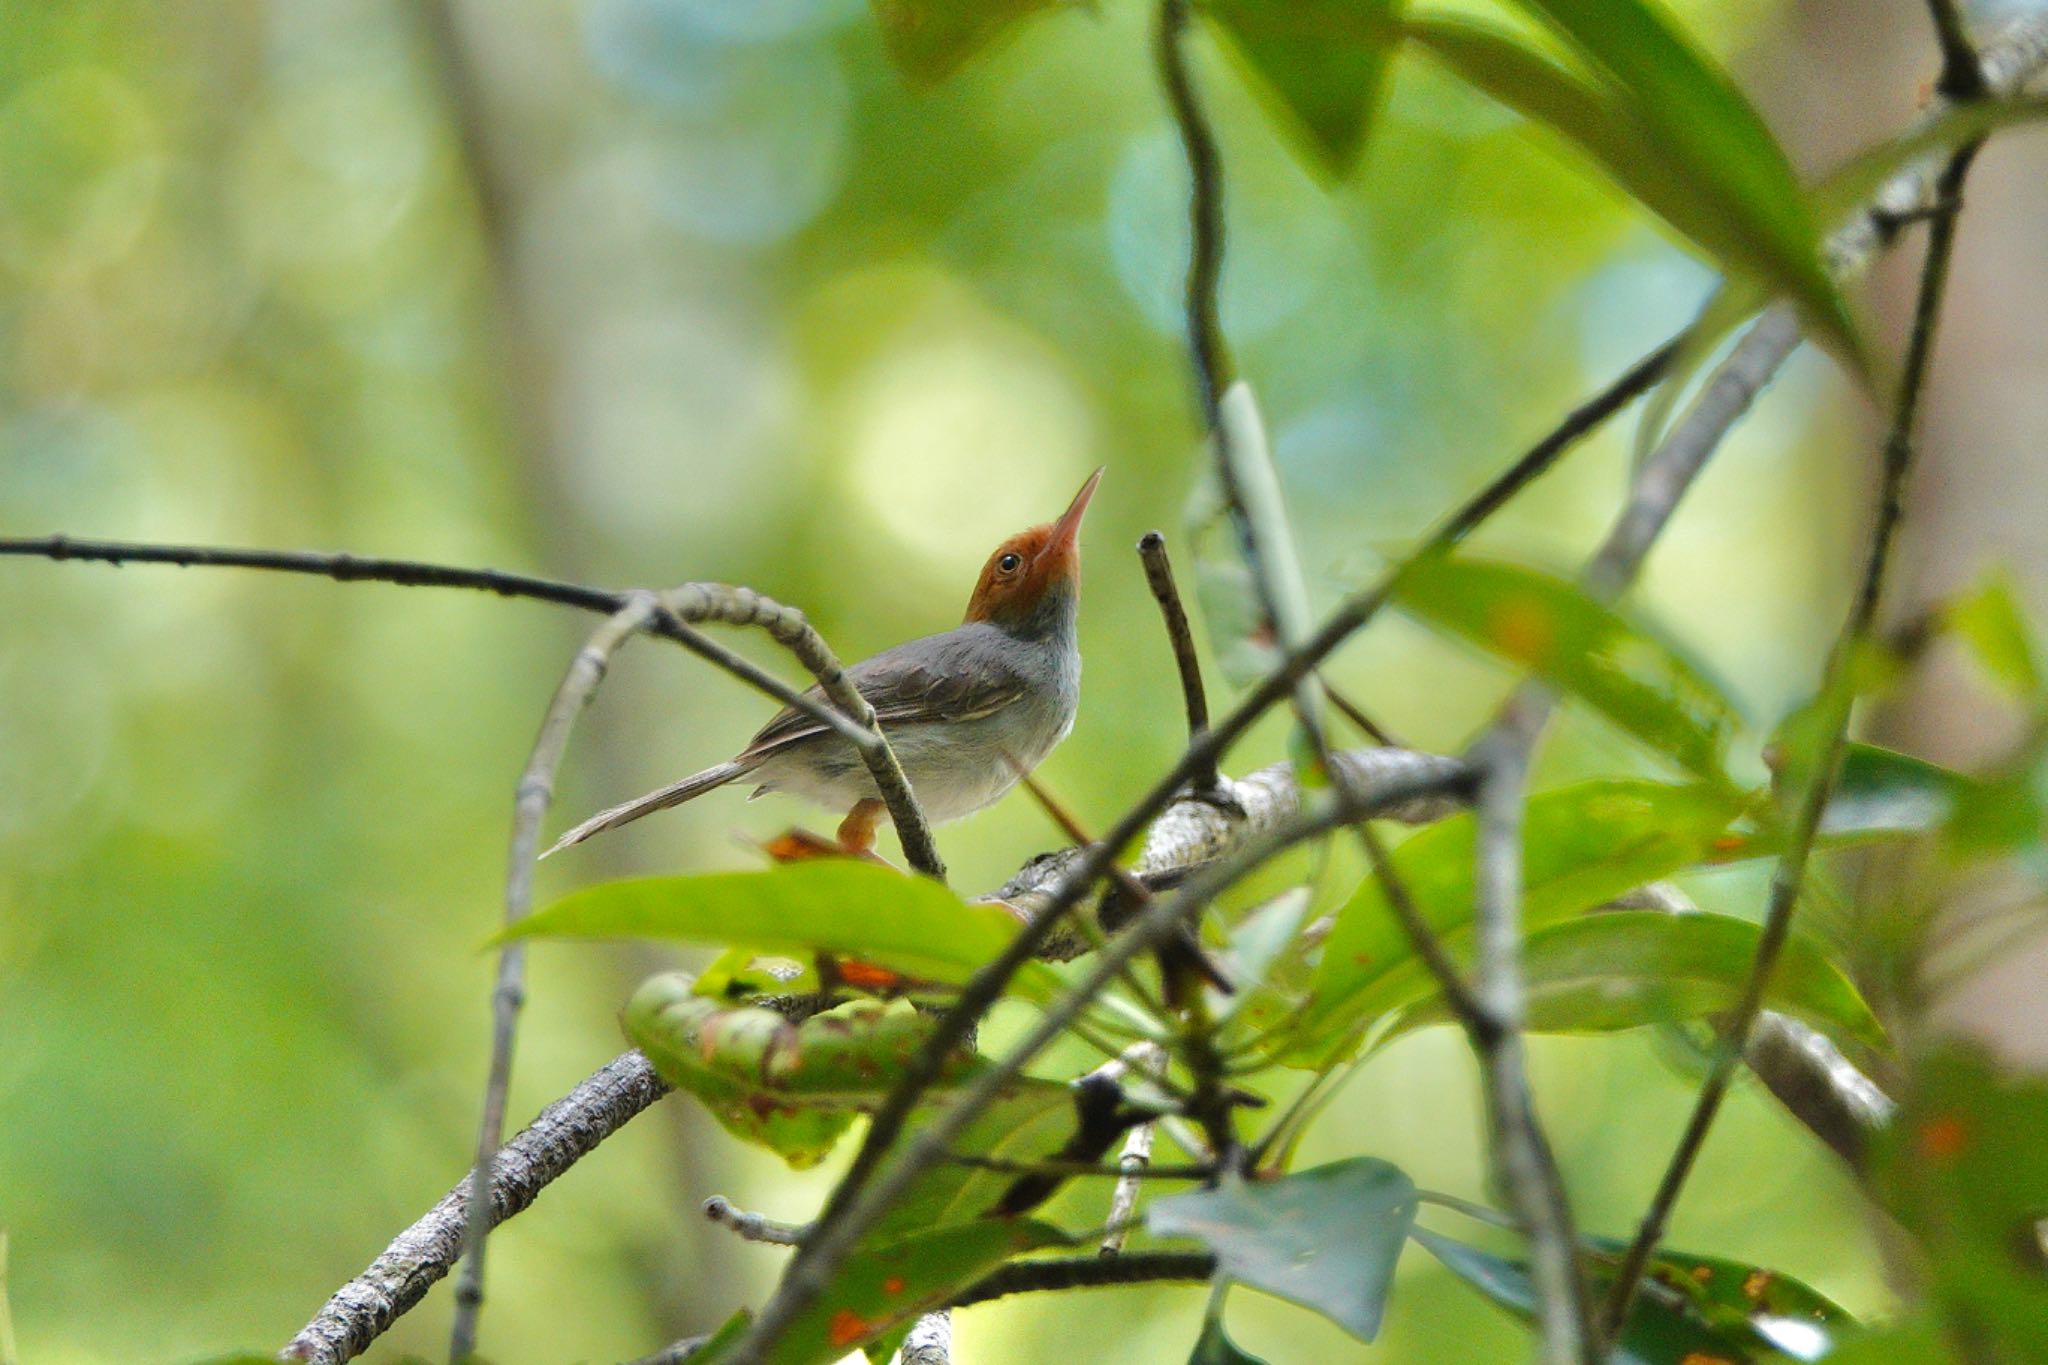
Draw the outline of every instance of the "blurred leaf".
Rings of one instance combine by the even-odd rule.
[[[1670,914],[1656,910],[1594,913],[1540,929],[1529,936],[1524,950],[1529,1030],[1539,1032],[1602,1032],[1699,1017],[1732,1008],[1743,992],[1755,955],[1761,928],[1748,920],[1708,913]],[[1787,942],[1765,1002],[1768,1008],[1791,1014],[1835,1036],[1882,1047],[1884,1032],[1853,985],[1812,939],[1796,935]],[[1397,973],[1404,983],[1413,981],[1416,1003],[1402,1019],[1401,1030],[1449,1019],[1440,994],[1420,963],[1411,961]]]
[[[1964,1326],[1986,1361],[2032,1362],[2048,1359],[2048,1245],[2040,1226],[2048,1209],[2048,1079],[2004,1072],[1989,1054],[1963,1044],[1950,1044],[1917,1062],[1897,1120],[1886,1130],[1873,1159],[1876,1184],[1885,1205],[1923,1244],[1937,1302],[1950,1322]]]
[[[1682,234],[1711,252],[1706,240],[1719,231],[1713,206],[1668,158],[1660,156],[1651,137],[1607,84],[1560,64],[1505,32],[1454,18],[1415,17],[1404,24],[1405,36],[1457,77],[1531,121],[1551,130],[1581,151],[1624,190]]]
[[[2010,575],[1991,574],[1974,590],[1949,604],[1941,613],[1942,622],[1964,640],[1989,675],[2017,698],[2039,697],[2043,688],[2038,646],[2018,604]]]
[[[1725,750],[1741,719],[1723,692],[1677,649],[1560,578],[1503,563],[1433,556],[1416,561],[1398,578],[1394,597],[1410,612],[1544,678],[1689,771],[1710,781],[1725,782]]]
[[[1042,10],[1066,4],[1072,0],[870,0],[891,58],[917,81],[931,83],[948,76],[970,57],[993,43],[1019,21]]]
[[[1857,1333],[1845,1339],[1837,1349],[1826,1357],[1827,1365],[1961,1365],[1944,1339],[1937,1324],[1924,1315],[1903,1323]]]
[[[1531,932],[1704,859],[1740,808],[1740,799],[1716,788],[1635,781],[1598,781],[1542,792],[1528,801],[1524,830],[1524,923]],[[1356,1024],[1402,1004],[1400,985],[1383,989],[1381,983],[1412,957],[1413,953],[1376,876],[1338,913],[1317,974],[1307,1035],[1314,1047],[1333,1042]],[[1474,822],[1468,812],[1419,832],[1391,851],[1391,864],[1425,922],[1439,934],[1454,938],[1470,925],[1473,910]]]
[[[1356,164],[1380,100],[1402,0],[1207,0],[1206,11],[1231,39],[1234,48],[1281,113],[1281,120],[1304,146],[1319,167],[1334,176],[1342,176]]]
[[[1860,339],[1841,293],[1823,265],[1820,239],[1807,201],[1790,164],[1762,118],[1725,71],[1690,41],[1655,0],[1519,0],[1521,6],[1556,29],[1610,86],[1626,117],[1639,127],[1655,159],[1669,168],[1671,178],[1689,186],[1699,208],[1682,228],[1734,273],[1753,277],[1797,302],[1813,327],[1862,372],[1865,368]]]
[[[1256,1028],[1271,1024],[1287,1007],[1288,991],[1305,984],[1301,933],[1315,899],[1308,886],[1293,887],[1250,911],[1232,927],[1223,965],[1237,990],[1222,1001],[1215,1017],[1220,1024],[1243,1018]]]
[[[1803,1284],[1771,1271],[1734,1262],[1673,1252],[1655,1256],[1613,1356],[1614,1365],[1757,1365],[1786,1359],[1815,1360],[1825,1354],[1836,1335],[1855,1326],[1844,1311]],[[1533,1319],[1536,1300],[1526,1264],[1417,1228],[1412,1236],[1469,1285],[1525,1321]],[[1622,1251],[1620,1243],[1597,1241],[1586,1246],[1589,1284],[1597,1303],[1611,1290]]]
[[[828,1365],[894,1328],[947,1301],[956,1292],[1018,1253],[1064,1242],[1063,1234],[1045,1224],[1028,1219],[990,1220],[942,1228],[859,1250],[849,1257],[814,1304],[802,1312],[765,1359],[765,1365]],[[692,1365],[716,1365],[730,1354],[723,1348],[692,1356]]]
[[[1147,1227],[1156,1236],[1191,1236],[1207,1244],[1218,1259],[1218,1275],[1316,1310],[1367,1342],[1377,1333],[1401,1248],[1417,1209],[1415,1185],[1401,1170],[1380,1159],[1359,1157],[1266,1181],[1243,1182],[1156,1199],[1147,1209]]]
[[[1825,177],[1811,193],[1820,223],[1831,227],[1868,203],[1882,184],[1917,160],[1932,153],[1950,151],[2002,128],[2048,119],[2048,99],[1983,100],[1949,107],[1913,129],[1859,155]]]
[[[767,952],[823,952],[848,955],[928,981],[957,984],[1000,953],[1020,927],[1014,917],[994,905],[969,904],[933,880],[850,858],[779,865],[765,870],[613,880],[576,891],[493,938],[492,943],[531,938],[664,938],[715,944],[742,944]],[[1041,997],[1058,989],[1058,979],[1044,964],[1032,963],[1017,978],[1027,992]]]
[[[1058,1152],[1075,1127],[1074,1089],[1053,1081],[1022,1078],[985,1107],[950,1145],[955,1152],[1012,1160],[1043,1160]],[[918,1230],[971,1221],[988,1214],[1017,1176],[943,1161],[929,1168],[878,1223],[871,1237],[886,1240]],[[950,1102],[941,1096],[917,1109],[910,1123],[913,1130],[925,1128]]]
[[[1819,831],[1824,839],[1837,843],[1925,832],[1938,828],[1950,815],[1958,798],[1975,780],[1955,771],[1900,752],[1854,741],[1847,748]]]
[[[696,1096],[731,1133],[775,1151],[797,1169],[820,1161],[850,1126],[854,1112],[878,1101],[929,1035],[934,1022],[906,1002],[853,1001],[795,1024],[772,1010],[748,1006],[733,1007],[695,993],[687,973],[668,973],[651,978],[633,996],[622,1015],[626,1034],[667,1082]],[[979,1057],[963,1048],[950,1062],[939,1083],[955,1084],[980,1068]]]
[[[1268,1365],[1265,1361],[1242,1350],[1226,1334],[1220,1314],[1205,1318],[1202,1332],[1190,1356],[1189,1365]]]

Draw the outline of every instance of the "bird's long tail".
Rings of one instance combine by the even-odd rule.
[[[697,773],[664,787],[598,813],[565,833],[540,856],[545,857],[600,833],[627,824],[653,812],[678,805],[735,780],[751,771],[757,765],[747,762],[729,761]]]

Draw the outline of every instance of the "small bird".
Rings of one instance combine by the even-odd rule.
[[[1019,532],[1002,542],[985,562],[960,627],[904,643],[850,667],[846,674],[875,710],[927,818],[935,823],[957,819],[990,805],[1043,760],[1072,729],[1078,705],[1081,662],[1077,634],[1080,528],[1103,470],[1095,470],[1058,520]],[[757,784],[753,793],[787,792],[844,814],[837,838],[848,852],[866,853],[888,812],[863,761],[844,739],[802,712],[787,707],[772,718],[734,758],[591,817],[558,839],[550,853],[746,777]],[[813,686],[805,695],[829,706],[821,690]]]

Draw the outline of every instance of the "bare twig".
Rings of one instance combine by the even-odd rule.
[[[1396,801],[1443,789],[1447,779],[1438,773],[1406,790],[1365,795],[1345,784],[1289,821],[1242,842],[1232,853],[1199,870],[1172,895],[1154,899],[1127,930],[1110,943],[1066,996],[1048,1008],[1012,1049],[961,1089],[956,1101],[919,1131],[905,1136],[903,1149],[889,1159],[901,1126],[873,1159],[872,1178],[857,1184],[844,1179],[819,1222],[733,1355],[734,1365],[762,1361],[800,1313],[818,1298],[850,1251],[921,1173],[946,1155],[955,1139],[1008,1082],[1075,1020],[1118,973],[1140,954],[1155,950],[1185,925],[1204,903],[1250,870],[1299,843],[1369,816]],[[1029,928],[1012,943],[1031,937]]]
[[[730,1229],[746,1240],[772,1245],[789,1246],[800,1245],[810,1226],[772,1219],[760,1213],[741,1210],[723,1196],[715,1195],[704,1200],[702,1211],[707,1219]]]
[[[1119,1180],[1113,1189],[1107,1222],[1109,1227],[1099,1246],[1099,1255],[1112,1256],[1122,1253],[1139,1197],[1142,1181],[1150,1170],[1155,1124],[1147,1122],[1135,1125],[1127,1134],[1118,1159]],[[1164,1050],[1156,1044],[1141,1042],[1128,1049],[1122,1060],[1126,1067],[1152,1075],[1163,1071],[1167,1060]]]
[[[360,1354],[400,1316],[414,1306],[455,1263],[462,1245],[470,1182],[467,1177],[384,1249],[362,1274],[342,1287],[284,1349],[285,1358],[321,1365],[338,1365]],[[669,1090],[637,1050],[614,1059],[548,1108],[500,1150],[492,1164],[490,1221],[499,1223],[528,1207],[542,1190],[605,1138]]]
[[[1249,387],[1235,379],[1220,323],[1219,290],[1225,247],[1222,164],[1213,131],[1188,68],[1184,44],[1190,13],[1189,0],[1161,0],[1156,27],[1155,61],[1188,165],[1190,248],[1184,295],[1187,346],[1202,415],[1215,458],[1219,487],[1252,582],[1264,627],[1283,649],[1294,647],[1309,631],[1308,607],[1303,576],[1257,407]],[[1313,742],[1321,744],[1316,691],[1303,678],[1294,689],[1295,710]]]
[[[1171,1281],[1200,1281],[1208,1279],[1216,1270],[1213,1255],[1197,1252],[1140,1252],[1108,1257],[1101,1256],[1022,1260],[1007,1264],[974,1283],[953,1298],[952,1307],[963,1307],[1018,1293],[1057,1291]]]
[[[1525,989],[1521,969],[1522,826],[1527,748],[1510,737],[1503,742],[1477,747],[1474,764],[1478,771],[1475,888],[1475,971],[1468,1031],[1481,1066],[1495,1166],[1501,1186],[1528,1239],[1538,1325],[1546,1359],[1554,1365],[1597,1365],[1602,1354],[1591,1326],[1589,1298],[1578,1263],[1576,1231],[1557,1165],[1535,1114],[1524,1066]]]
[[[442,587],[485,592],[611,615],[626,607],[632,594],[518,573],[349,554],[190,546],[81,539],[56,535],[31,538],[0,538],[0,556],[90,561],[119,566],[135,562],[184,567],[223,567],[314,576],[341,582],[375,582],[407,587]],[[856,743],[862,737],[858,725],[845,715],[794,688],[664,611],[646,631],[674,642],[781,703],[790,706]]]
[[[952,1340],[950,1310],[940,1309],[920,1316],[906,1336],[898,1357],[898,1365],[950,1365]]]
[[[1209,720],[1206,692],[1188,618],[1176,584],[1163,533],[1156,530],[1147,532],[1136,545],[1149,588],[1159,608],[1171,647],[1183,695],[1190,741],[1207,731]],[[1211,760],[1205,771],[1195,774],[1190,785],[1197,791],[1213,790],[1220,782],[1215,762]]]
[[[542,821],[551,800],[555,778],[574,723],[599,686],[614,652],[651,620],[660,608],[654,595],[631,593],[626,605],[595,629],[573,659],[551,701],[516,790],[504,896],[506,926],[522,921],[531,908],[534,864]],[[501,949],[492,1002],[493,1027],[491,1053],[476,1143],[462,1272],[458,1277],[452,1359],[462,1361],[474,1353],[474,1332],[481,1301],[492,1186],[491,1168],[503,1138],[504,1115],[518,1015],[524,1000],[525,943],[511,942]]]
[[[1980,98],[1989,92],[1983,68],[1957,0],[1927,0],[1942,60],[1941,71],[1936,83],[1936,91],[1951,102],[1962,102]]]
[[[833,651],[799,611],[746,588],[713,583],[689,583],[662,595],[663,605],[685,621],[717,620],[736,625],[760,627],[791,652],[817,680],[820,691],[859,727],[859,737],[851,739],[886,805],[908,862],[917,870],[943,883],[946,872],[925,818],[899,762],[865,696],[851,683]]]
[[[1761,935],[1740,999],[1723,1027],[1726,1038],[1702,1086],[1691,1116],[1619,1270],[1605,1309],[1605,1330],[1610,1339],[1620,1331],[1668,1219],[1736,1074],[1791,927],[1813,846],[1845,748],[1855,692],[1849,674],[1858,651],[1872,637],[1889,561],[1904,508],[1904,489],[1914,461],[1914,435],[1953,252],[1956,214],[1933,219],[1893,416],[1883,445],[1883,474],[1871,544],[1854,601],[1836,639],[1821,687],[1828,706],[1828,739],[1800,801],[1785,850],[1774,874]],[[1937,200],[1955,203],[1981,143],[1971,143],[1952,155],[1937,184]]]
[[[362,1275],[341,1288],[286,1349],[289,1356],[323,1365],[337,1365],[361,1353],[451,1270],[460,1251],[467,1179],[395,1239]],[[669,1089],[636,1050],[619,1056],[552,1106],[497,1154],[492,1184],[495,1223],[529,1207],[538,1192]],[[1363,797],[1376,793],[1385,810],[1404,812],[1421,820],[1454,808],[1456,803],[1418,793],[1463,771],[1456,760],[1375,750],[1339,758],[1357,761],[1350,778]],[[1234,844],[1209,823],[1220,818],[1212,807],[1193,799],[1173,805],[1159,823],[1167,832],[1152,851],[1150,865],[1163,874],[1176,853],[1194,863],[1211,861]],[[1300,793],[1288,764],[1277,764],[1232,785],[1252,815],[1236,827],[1246,833],[1273,827],[1299,806]],[[1070,856],[1034,859],[1011,883],[1026,906],[1041,903],[1046,884],[1033,871]]]

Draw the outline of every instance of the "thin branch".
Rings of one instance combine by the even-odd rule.
[[[510,928],[531,910],[534,865],[542,822],[552,797],[554,782],[572,727],[601,682],[613,654],[656,615],[661,606],[651,593],[632,593],[626,605],[596,628],[573,659],[552,699],[516,789],[504,895],[505,924]],[[492,1002],[493,1027],[490,1059],[478,1131],[465,1236],[465,1258],[457,1283],[450,1358],[460,1362],[474,1354],[475,1330],[482,1302],[486,1243],[491,1222],[492,1165],[503,1140],[504,1116],[518,1016],[524,1000],[525,943],[512,942],[501,949]]]
[[[998,1173],[1026,1176],[1057,1176],[1063,1178],[1121,1178],[1127,1173],[1119,1166],[1112,1166],[1090,1161],[1004,1158],[971,1153],[946,1152],[941,1158],[945,1163]],[[1219,1173],[1214,1164],[1192,1164],[1149,1166],[1138,1178],[1173,1181],[1209,1180]]]
[[[363,1274],[340,1288],[286,1349],[288,1356],[322,1365],[339,1365],[364,1351],[453,1267],[460,1252],[468,1179],[393,1240]],[[528,1208],[542,1189],[669,1089],[635,1050],[618,1057],[552,1105],[496,1155],[492,1184],[494,1223]],[[1419,794],[1423,788],[1463,772],[1456,760],[1381,750],[1338,756],[1358,765],[1347,770],[1362,799],[1377,794],[1383,809],[1431,819],[1456,805]],[[1205,863],[1232,845],[1228,835],[1215,835],[1210,822],[1219,818],[1214,808],[1190,798],[1172,806],[1157,824],[1166,832],[1150,865],[1163,874],[1173,853]],[[1235,827],[1246,834],[1277,825],[1298,807],[1301,794],[1290,765],[1281,762],[1238,781],[1232,789],[1251,814]],[[1013,882],[1012,893],[1031,905],[1045,894],[1033,871],[1066,856],[1033,859]],[[808,997],[791,1001],[791,1011],[813,1009],[817,1001]]]
[[[1236,381],[1220,323],[1219,291],[1225,248],[1223,169],[1214,134],[1187,63],[1184,43],[1190,16],[1190,0],[1161,0],[1155,34],[1155,61],[1188,165],[1190,248],[1184,295],[1187,346],[1203,420],[1214,454],[1219,486],[1249,572],[1264,625],[1282,649],[1294,647],[1309,632],[1308,610],[1302,572],[1257,407],[1249,387]],[[1295,689],[1294,704],[1303,728],[1320,744],[1317,692],[1303,680]]]
[[[1701,1088],[1691,1116],[1621,1266],[1605,1308],[1605,1328],[1610,1339],[1619,1333],[1667,1222],[1736,1074],[1791,928],[1815,840],[1845,748],[1855,692],[1849,674],[1859,650],[1872,638],[1887,570],[1904,509],[1904,492],[1914,464],[1914,437],[1953,254],[1957,215],[1933,220],[1893,416],[1883,446],[1883,473],[1871,544],[1854,601],[1833,646],[1821,689],[1829,707],[1829,739],[1799,804],[1788,843],[1774,873],[1763,928],[1742,995],[1724,1028],[1725,1040]],[[1944,167],[1937,188],[1937,199],[1959,203],[1962,185],[1980,147],[1980,141],[1960,148]]]
[[[342,1287],[282,1351],[285,1358],[320,1365],[341,1365],[364,1351],[453,1267],[461,1248],[471,1180],[468,1176],[392,1242],[363,1273]],[[669,1091],[644,1056],[634,1050],[614,1059],[548,1108],[498,1152],[492,1164],[490,1221],[495,1225],[530,1206],[545,1187],[617,1129]]]
[[[1197,1282],[1209,1279],[1215,1271],[1215,1258],[1204,1252],[1142,1252],[1110,1256],[1020,1260],[1005,1265],[971,1285],[953,1298],[951,1307],[964,1307],[1019,1293],[1063,1291],[1173,1281]]]
[[[869,701],[849,679],[834,653],[799,611],[747,588],[712,583],[690,583],[661,595],[664,605],[685,621],[717,620],[735,625],[760,627],[792,653],[816,677],[820,690],[859,727],[860,736],[852,741],[888,809],[906,858],[914,869],[943,883],[946,872],[922,810]]]
[[[940,1309],[919,1317],[906,1336],[898,1356],[898,1365],[950,1365],[952,1341],[950,1310]]]
[[[1112,1257],[1123,1252],[1144,1179],[1151,1171],[1155,1124],[1147,1122],[1135,1125],[1126,1136],[1118,1158],[1119,1179],[1113,1189],[1108,1216],[1109,1227],[1098,1248],[1099,1254]],[[1126,1053],[1127,1065],[1151,1075],[1163,1071],[1167,1061],[1165,1051],[1154,1043],[1139,1043]]]
[[[1589,1295],[1578,1263],[1576,1230],[1557,1164],[1536,1116],[1524,1064],[1525,987],[1521,967],[1522,822],[1526,779],[1526,748],[1511,740],[1475,750],[1478,773],[1475,887],[1475,974],[1469,1032],[1482,1072],[1494,1161],[1501,1186],[1527,1237],[1545,1359],[1556,1365],[1597,1365],[1602,1355],[1591,1322]]]
[[[902,1150],[886,1161],[897,1134],[875,1156],[873,1177],[859,1184],[844,1178],[812,1236],[787,1268],[781,1282],[733,1353],[734,1362],[761,1362],[800,1313],[817,1300],[852,1249],[922,1173],[945,1156],[961,1132],[1033,1058],[1068,1028],[1127,964],[1168,941],[1211,898],[1257,866],[1293,846],[1369,816],[1391,800],[1443,789],[1446,779],[1437,774],[1409,791],[1375,794],[1369,802],[1347,786],[1275,828],[1248,839],[1228,855],[1200,869],[1172,895],[1152,900],[1133,924],[1096,957],[1078,983],[1046,1010],[1013,1048],[962,1088],[954,1102],[924,1127],[906,1137]]]
[[[1206,693],[1188,617],[1177,587],[1163,534],[1153,529],[1138,540],[1137,548],[1147,583],[1158,607],[1167,633],[1183,695],[1188,735],[1191,742],[1206,731],[1210,722]],[[1205,770],[1194,775],[1190,785],[1197,791],[1213,791],[1221,782],[1213,758]]]
[[[723,1196],[715,1195],[704,1200],[702,1211],[708,1220],[728,1228],[745,1240],[779,1246],[798,1246],[809,1231],[810,1225],[784,1222],[759,1213],[741,1210]]]
[[[249,569],[321,577],[340,582],[375,582],[406,587],[438,587],[487,592],[503,597],[537,601],[610,616],[626,607],[631,591],[617,591],[518,573],[340,553],[208,547],[82,539],[55,535],[31,538],[0,538],[0,556],[89,561],[118,566],[134,563]],[[647,632],[676,643],[770,697],[831,728],[853,744],[864,738],[855,722],[664,612]]]
[[[1981,98],[1989,92],[1982,65],[1957,0],[1927,0],[1942,60],[1942,68],[1935,87],[1940,95],[1952,102],[1964,102]]]

